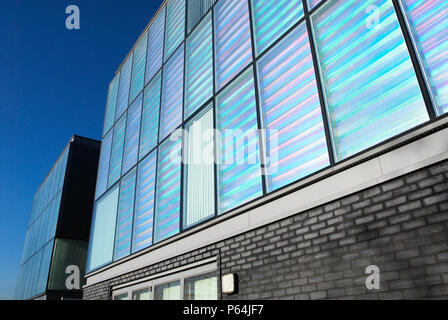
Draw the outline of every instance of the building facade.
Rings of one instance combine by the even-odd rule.
[[[447,211],[448,105],[448,2],[440,0],[284,0],[165,0],[119,69],[109,87],[84,290],[84,299],[230,299],[409,298],[448,297],[448,215]],[[372,287],[367,284],[370,269],[380,274],[381,283]],[[230,283],[221,283],[223,275],[230,275]]]
[[[51,300],[56,299],[78,299],[82,298],[81,285],[85,283],[84,277],[93,202],[100,147],[101,142],[77,136],[73,136],[39,188],[34,197],[16,289],[15,297],[20,300],[29,299]],[[72,272],[79,272],[79,288],[66,288],[66,280]],[[68,266],[76,266],[77,270],[70,269],[68,275],[66,271]],[[72,283],[76,287],[76,278]]]

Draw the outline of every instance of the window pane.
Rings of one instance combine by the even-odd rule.
[[[307,0],[308,8],[310,10],[311,10],[321,2],[323,0]]]
[[[40,293],[45,291],[46,289],[49,271],[51,262],[53,247],[53,241],[51,241],[46,244],[41,250],[41,256],[39,269],[39,273],[37,279],[36,289],[37,293]]]
[[[129,108],[128,113],[126,131],[125,141],[125,145],[123,163],[123,173],[125,173],[131,169],[137,162],[138,154],[139,142],[140,130],[141,114],[143,98],[142,93]]]
[[[117,260],[130,254],[133,217],[134,209],[134,202],[136,178],[136,169],[134,169],[126,176],[121,181],[118,210],[117,219],[117,223],[115,239],[114,260]]]
[[[273,191],[319,170],[329,165],[328,151],[320,103],[306,25],[303,23],[280,42],[258,62],[260,100],[264,126],[266,130],[266,153],[270,162],[268,166],[268,191]]]
[[[185,140],[186,146],[184,156],[185,169],[184,173],[185,189],[186,193],[184,207],[184,227],[188,227],[198,223],[214,215],[214,194],[215,190],[214,183],[214,175],[213,120],[213,109],[211,108],[189,124],[186,128],[189,137]]]
[[[209,14],[194,31],[187,40],[186,51],[186,65],[185,114],[185,118],[189,117],[192,114],[213,95],[213,59],[212,36],[212,25],[211,14]]]
[[[115,119],[115,115],[117,102],[118,89],[120,73],[119,71],[110,84],[109,87],[107,102],[106,106],[105,119],[104,123],[103,136],[111,129],[114,123]]]
[[[114,300],[129,300],[128,295],[128,293],[126,293],[124,294],[118,295],[114,297]]]
[[[143,88],[144,84],[146,56],[147,45],[148,35],[149,34],[145,33],[140,40],[136,46],[134,52],[134,58],[133,63],[131,84],[130,99],[130,103],[134,100]]]
[[[219,159],[219,175],[218,179],[219,183],[219,213],[223,213],[245,203],[262,195],[262,188],[261,171],[259,155],[257,118],[253,74],[252,68],[246,72],[219,95],[217,99],[217,126],[222,138],[221,144],[222,150],[218,145]]]
[[[269,0],[252,0],[253,15],[253,19],[256,42],[257,53],[260,54],[298,21],[304,14],[302,0],[279,0],[275,1]]]
[[[248,5],[248,1],[232,0],[221,0],[216,5],[214,10],[215,14],[215,25],[216,75],[216,82],[218,91],[224,86],[252,61],[252,51]]]
[[[165,50],[165,61],[169,58],[184,39],[185,33],[185,0],[168,0],[167,3],[166,29]]]
[[[183,96],[183,79],[184,57],[184,49],[182,45],[164,67],[163,84],[163,91],[161,111],[161,126],[160,139],[162,140],[170,134],[175,129],[179,126],[182,120]]]
[[[152,244],[153,228],[155,187],[157,156],[157,150],[155,150],[145,159],[138,165],[137,190],[134,221],[133,231],[132,252],[138,251],[151,245]]]
[[[124,143],[126,123],[126,115],[125,113],[116,124],[114,130],[114,134],[111,153],[109,174],[109,178],[108,187],[112,186],[121,176],[122,160]]]
[[[190,33],[197,24],[205,15],[211,8],[217,0],[191,0],[189,1],[188,2],[188,33]]]
[[[119,191],[118,185],[110,191],[103,198],[96,202],[93,214],[92,221],[91,234],[89,244],[89,251],[87,267],[88,271],[90,271],[112,261],[113,253],[116,219]]]
[[[132,300],[150,300],[150,293],[149,288],[147,289],[143,289],[138,291],[134,291],[132,294]]]
[[[159,148],[157,183],[157,193],[155,227],[155,234],[154,241],[158,242],[178,233],[179,232],[180,198],[181,166],[181,138],[177,141],[166,140]]]
[[[111,150],[113,133],[112,129],[104,138],[102,142],[101,147],[97,179],[95,196],[95,200],[96,199],[105,192],[107,188],[109,165]]]
[[[210,274],[202,275],[197,277],[186,279],[184,285],[185,297],[184,295],[185,300],[217,300],[218,298],[217,277],[215,273],[208,273]]]
[[[73,265],[78,267],[81,275],[80,284],[81,288],[85,283],[85,279],[83,276],[85,273],[85,264],[87,253],[87,247],[88,245],[86,241],[69,239],[56,238],[55,240],[53,258],[51,264],[51,270],[48,279],[48,290],[67,291],[66,282],[68,275],[66,272],[66,267]],[[46,273],[44,281],[46,284],[48,273]],[[50,250],[50,257],[51,255],[51,248]]]
[[[155,300],[180,300],[180,281],[176,281],[176,282],[158,286],[155,289]]]
[[[117,104],[115,117],[116,121],[124,113],[128,106],[129,102],[129,95],[130,87],[131,73],[133,58],[133,54],[131,53],[123,65],[120,72],[120,82],[119,87]]]
[[[447,78],[448,72],[448,4],[447,0],[435,0],[431,1],[423,0],[402,0],[403,7],[408,19],[411,31],[430,86],[431,91],[437,106],[437,113],[441,115],[448,112],[448,82]]]
[[[320,61],[335,151],[337,160],[341,160],[357,153],[418,125],[429,119],[421,92],[391,0],[347,1],[337,0],[329,2],[320,8],[312,17]],[[368,9],[374,5],[380,14],[380,26],[375,28]]]
[[[164,6],[150,27],[148,32],[149,34],[148,47],[146,73],[146,83],[148,83],[162,66],[163,56],[164,31],[165,25],[165,6]]]
[[[144,157],[157,145],[159,128],[159,115],[160,107],[161,85],[161,71],[158,74],[145,89],[144,94],[141,135],[140,140],[140,160]]]

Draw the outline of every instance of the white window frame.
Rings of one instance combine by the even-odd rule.
[[[140,280],[133,281],[128,283],[112,287],[112,300],[127,293],[128,300],[132,300],[133,294],[134,292],[149,288],[149,300],[154,300],[155,296],[155,288],[158,286],[168,284],[173,282],[180,281],[180,294],[181,300],[184,300],[184,281],[187,279],[199,276],[213,272],[216,272],[217,276],[219,282],[219,274],[218,274],[216,258],[212,258],[191,264],[165,272],[153,275]]]

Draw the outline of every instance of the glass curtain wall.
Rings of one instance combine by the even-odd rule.
[[[448,14],[446,1],[396,0],[303,0],[277,1],[255,0],[168,0],[157,13],[111,82],[107,98],[103,139],[96,193],[96,206],[113,194],[117,206],[111,213],[110,221],[98,213],[93,219],[103,219],[117,224],[107,238],[93,244],[90,270],[151,246],[209,219],[231,211],[356,155],[447,113],[446,56]],[[194,161],[210,152],[214,155],[214,165]],[[194,163],[174,163],[172,154]],[[212,138],[205,129],[217,129]],[[416,74],[424,74],[424,81]]]

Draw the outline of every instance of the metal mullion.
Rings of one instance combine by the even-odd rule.
[[[217,117],[216,94],[216,66],[215,37],[215,2],[211,9],[210,8],[212,23],[212,60],[213,94],[212,100],[213,118],[213,145],[214,149],[213,153],[214,157],[214,193],[214,215],[215,219],[218,216],[219,212],[218,208],[219,204],[219,199],[218,166],[217,162],[218,162],[217,137],[215,133],[217,132]]]
[[[324,91],[324,85],[322,80],[321,75],[318,58],[317,48],[314,39],[314,31],[312,27],[310,16],[308,9],[306,0],[302,0],[304,8],[308,38],[314,67],[314,71],[321,109],[321,113],[324,127],[327,144],[327,148],[330,164],[331,167],[336,163],[335,156],[335,151],[330,126],[330,119],[329,112],[326,107],[327,105],[325,96]],[[324,0],[320,5],[324,2]]]
[[[167,34],[167,22],[168,4],[167,2],[165,9],[164,29],[163,48],[163,52],[161,72],[161,77],[159,109],[158,126],[157,142],[156,147],[147,155],[149,156],[152,152],[156,152],[156,162],[154,186],[154,197],[153,212],[152,235],[151,246],[155,245],[154,244],[155,236],[155,229],[156,223],[155,223],[157,212],[156,213],[157,205],[157,192],[159,171],[159,152],[161,143],[160,140],[161,122],[162,106],[164,89],[165,85],[164,86],[165,63],[165,49]]]
[[[180,189],[179,212],[179,233],[183,232],[183,216],[184,208],[183,204],[184,198],[184,176],[185,170],[183,160],[184,152],[185,126],[186,122],[184,120],[185,115],[186,99],[186,72],[187,50],[187,41],[186,37],[187,25],[186,27],[187,21],[187,17],[185,17],[185,37],[183,42],[184,48],[184,52],[183,59],[184,57],[183,66],[183,86],[182,91],[183,89],[182,100],[182,118],[180,127],[182,131],[181,140],[181,159],[180,168],[181,172],[180,181]],[[174,133],[174,132],[179,129],[175,129],[170,135]]]
[[[256,106],[255,111],[257,116],[258,138],[258,143],[260,162],[262,189],[263,195],[266,195],[267,191],[267,185],[266,181],[267,177],[266,160],[266,153],[265,146],[266,140],[264,136],[259,134],[263,132],[262,118],[261,115],[261,108],[259,96],[258,77],[256,54],[255,34],[252,9],[251,0],[247,0],[250,29],[251,36],[252,56],[253,64],[252,77],[254,82],[254,86]]]
[[[428,84],[425,78],[424,71],[423,71],[409,30],[407,25],[406,20],[400,5],[397,0],[392,0],[395,12],[407,47],[418,82],[425,104],[428,113],[431,120],[435,119],[437,117],[436,112],[436,105],[428,88]]]

